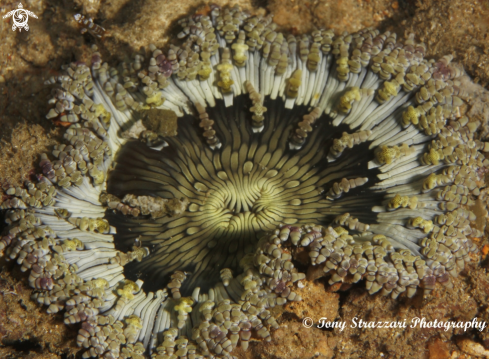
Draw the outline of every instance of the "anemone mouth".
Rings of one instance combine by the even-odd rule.
[[[121,198],[128,194],[173,199],[188,198],[187,211],[177,216],[127,218],[119,213],[107,213],[106,217],[117,230],[115,241],[117,249],[128,251],[138,238],[142,245],[150,249],[150,255],[139,262],[128,263],[125,267],[125,274],[129,279],[143,278],[147,290],[156,290],[167,284],[170,274],[179,269],[192,273],[181,289],[185,292],[196,286],[210,288],[220,280],[219,271],[229,267],[239,274],[239,262],[243,256],[252,252],[262,234],[282,224],[299,226],[311,223],[328,224],[339,214],[346,212],[370,224],[376,219],[370,210],[373,203],[380,204],[381,196],[370,190],[368,185],[355,189],[335,202],[327,198],[327,193],[334,183],[345,177],[368,177],[373,184],[377,171],[367,169],[367,163],[374,158],[373,152],[368,150],[368,143],[361,144],[355,151],[346,150],[341,161],[333,164],[327,161],[328,151],[332,144],[346,130],[347,126],[333,127],[328,115],[321,116],[304,145],[299,149],[290,149],[291,135],[298,122],[310,111],[305,105],[286,110],[282,99],[267,99],[264,104],[268,108],[263,131],[254,133],[249,108],[253,105],[247,95],[236,96],[234,107],[225,107],[224,101],[218,101],[215,107],[207,111],[216,124],[216,133],[223,143],[219,149],[210,149],[201,133],[196,116],[186,115],[179,119],[178,136],[165,138],[168,145],[161,150],[155,150],[138,141],[130,141],[121,148],[115,159],[115,169],[109,173],[107,192]]]
[[[394,34],[368,29],[335,37],[331,30],[318,30],[300,37],[278,33],[270,16],[251,16],[236,7],[222,10],[212,5],[209,14],[182,19],[181,46],[172,46],[167,54],[151,45],[148,63],[140,56],[116,69],[103,62],[95,48],[90,68],[77,62],[63,68],[63,74],[47,81],[55,85],[47,118],[62,123],[74,123],[65,131],[66,144],[56,145],[50,157],[43,153],[40,164],[43,174],[36,183],[26,182],[26,188],[9,188],[0,208],[7,208],[8,233],[0,239],[0,252],[17,261],[23,271],[30,270],[29,281],[38,302],[49,306],[49,313],[65,310],[65,324],[83,323],[76,342],[89,350],[82,356],[135,357],[147,350],[153,355],[188,357],[197,356],[228,358],[239,343],[245,351],[252,335],[271,341],[268,327],[279,328],[271,309],[302,298],[295,290],[306,276],[295,267],[291,251],[306,253],[315,272],[329,277],[329,284],[364,281],[369,294],[413,297],[419,287],[429,294],[437,282],[450,287],[449,274],[456,276],[477,248],[470,238],[482,234],[471,226],[477,215],[470,211],[474,198],[488,199],[482,180],[489,167],[489,144],[481,140],[478,128],[488,124],[463,115],[465,104],[475,94],[483,94],[447,56],[437,61],[424,59],[425,44],[416,44],[412,35],[401,44]],[[165,126],[145,127],[163,114],[181,122],[176,137],[160,138]],[[126,134],[146,142],[127,141]]]

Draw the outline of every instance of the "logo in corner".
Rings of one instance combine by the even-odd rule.
[[[18,28],[20,33],[21,32],[23,27],[27,32],[29,30],[28,21],[28,19],[29,15],[35,18],[38,18],[34,13],[28,10],[23,9],[23,5],[19,2],[18,9],[10,11],[10,12],[3,16],[4,19],[8,17],[12,16],[13,21],[12,30],[14,31]]]

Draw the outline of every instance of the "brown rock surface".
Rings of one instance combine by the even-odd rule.
[[[308,0],[304,1],[294,0],[270,0],[267,8],[274,14],[274,21],[284,28],[300,33],[311,31],[314,26],[334,29],[336,33],[340,33],[344,31],[355,32],[366,27],[376,27],[390,25],[407,15],[406,9],[409,5],[404,1],[400,1],[405,5],[401,8],[398,1],[386,0],[378,0],[374,1],[366,0],[352,0],[328,1]]]
[[[0,183],[19,184],[36,169],[39,153],[45,151],[59,139],[60,131],[44,118],[50,91],[43,86],[43,82],[65,63],[74,60],[87,61],[90,45],[97,42],[105,60],[117,61],[151,43],[164,47],[169,36],[174,35],[177,19],[201,6],[202,1],[174,0],[165,1],[165,5],[155,0],[143,2],[132,0],[105,1],[69,0],[62,2],[51,0],[27,1],[24,7],[38,15],[39,19],[29,19],[30,32],[12,32],[10,19],[0,20]],[[366,294],[363,285],[355,286],[348,292],[327,293],[321,284],[310,283],[300,291],[304,301],[286,308],[279,319],[280,328],[272,333],[272,343],[253,342],[246,354],[238,350],[237,355],[243,358],[360,358],[440,358],[433,353],[448,353],[454,357],[464,357],[461,351],[476,347],[472,342],[481,341],[489,348],[489,338],[485,332],[421,328],[393,329],[362,329],[349,327],[355,317],[368,321],[411,321],[413,317],[442,318],[449,320],[470,320],[475,316],[489,323],[488,305],[489,277],[486,270],[475,265],[454,280],[454,290],[437,286],[431,296],[396,300]],[[393,1],[386,0],[242,1],[237,2],[243,7],[261,11],[265,8],[275,14],[275,20],[283,27],[299,33],[310,30],[312,25],[332,28],[336,31],[355,31],[367,25],[396,31],[400,37],[411,31],[426,43],[431,56],[450,54],[463,63],[469,74],[484,87],[489,83],[489,2],[480,0],[424,1],[405,0]],[[31,292],[27,287],[25,277],[2,262],[3,270],[0,274],[0,358],[61,358],[74,351],[75,331],[62,324],[62,316],[51,316],[29,299]],[[97,22],[108,30],[102,41],[82,34],[72,16],[77,12],[91,14]],[[344,331],[304,328],[301,323],[302,316],[309,316],[315,320],[325,317],[348,322]],[[0,16],[17,7],[18,1],[7,0],[0,3]],[[455,342],[461,336],[470,338],[463,341]],[[228,2],[221,0],[215,2],[222,5]],[[481,246],[488,241],[483,238]]]
[[[429,359],[446,359],[450,358],[450,353],[448,349],[448,345],[444,342],[439,339],[435,339],[435,340],[429,343],[428,345],[429,355]]]
[[[76,331],[64,325],[62,312],[56,315],[46,315],[45,309],[30,299],[32,292],[31,288],[26,288],[24,281],[17,279],[21,277],[18,268],[12,269],[12,265],[5,266],[5,261],[1,260],[2,269],[0,273],[0,336],[2,345],[0,347],[0,357],[5,359],[14,358],[29,358],[50,359],[59,358],[59,355],[75,353],[78,349],[76,345]]]
[[[418,1],[415,14],[412,18],[403,22],[404,30],[415,33],[417,37],[427,45],[428,53],[434,56],[442,56],[448,54],[453,54],[456,61],[461,62],[468,73],[485,88],[489,83],[489,2],[477,0],[465,0],[461,1]]]

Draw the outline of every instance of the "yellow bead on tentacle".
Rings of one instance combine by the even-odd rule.
[[[360,91],[358,87],[354,87],[349,91],[348,91],[340,98],[338,108],[340,112],[346,113],[350,111],[352,106],[353,101],[360,101],[361,99],[361,95]]]
[[[287,97],[292,98],[296,98],[298,95],[299,88],[301,85],[302,70],[299,69],[295,71],[289,79],[287,83],[286,89],[286,93]]]

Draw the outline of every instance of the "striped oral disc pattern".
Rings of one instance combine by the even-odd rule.
[[[331,284],[364,281],[369,294],[412,297],[420,287],[428,294],[437,282],[451,287],[450,275],[456,276],[477,248],[469,238],[481,236],[472,208],[487,202],[484,180],[489,164],[483,152],[489,152],[489,144],[480,140],[487,127],[474,99],[485,91],[473,83],[449,55],[437,61],[424,59],[426,46],[410,36],[402,43],[390,32],[382,34],[373,29],[336,36],[329,30],[316,30],[306,36],[278,33],[271,16],[253,16],[236,8],[212,7],[208,15],[197,15],[181,20],[180,46],[172,45],[166,53],[152,45],[149,52],[111,69],[95,48],[90,66],[78,62],[63,67],[62,74],[47,81],[54,89],[47,118],[65,126],[64,142],[40,157],[41,176],[22,187],[7,187],[0,208],[6,211],[7,228],[0,239],[0,253],[29,273],[28,282],[36,290],[32,298],[47,306],[49,314],[64,311],[66,325],[81,323],[76,343],[85,349],[83,358],[142,358],[145,352],[155,358],[229,358],[238,344],[246,350],[251,336],[271,340],[269,329],[279,327],[271,309],[302,298],[297,292],[306,276],[295,268],[294,254],[307,253],[314,278],[327,275]],[[77,16],[92,27],[91,20]]]
[[[285,109],[283,100],[267,100],[264,104],[268,109],[264,117],[264,127],[261,132],[253,132],[250,109],[253,105],[246,94],[234,99],[234,105],[226,108],[222,100],[217,100],[216,106],[208,112],[210,118],[214,119],[216,134],[221,144],[220,148],[211,149],[206,143],[195,117],[187,115],[179,120],[178,136],[166,138],[168,146],[156,151],[137,141],[126,144],[116,158],[115,170],[109,174],[108,192],[122,199],[127,195],[183,199],[189,200],[185,214],[155,218],[128,218],[119,213],[109,217],[109,222],[117,227],[116,242],[127,251],[134,243],[137,236],[143,245],[151,249],[151,255],[142,261],[129,265],[133,273],[145,272],[145,282],[160,283],[172,272],[183,269],[192,272],[192,278],[184,284],[191,287],[214,284],[219,278],[219,271],[223,268],[239,269],[238,264],[243,256],[254,251],[260,233],[273,230],[281,224],[298,226],[311,223],[331,223],[336,216],[346,212],[363,220],[374,221],[375,217],[370,210],[372,203],[379,202],[383,198],[374,192],[353,190],[335,200],[327,191],[346,177],[354,179],[348,187],[365,185],[369,174],[373,180],[376,170],[368,170],[367,163],[375,157],[364,144],[359,151],[347,150],[341,161],[328,163],[328,154],[334,138],[342,136],[339,129],[332,127],[325,115],[318,119],[318,125],[301,148],[290,149],[290,134],[308,111],[305,106],[296,106],[293,110]]]

